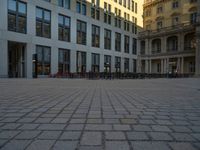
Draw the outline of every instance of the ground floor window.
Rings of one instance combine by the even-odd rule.
[[[64,49],[59,49],[59,53],[58,64],[59,73],[69,73],[70,71],[70,50]]]
[[[38,75],[48,75],[50,74],[51,62],[51,49],[50,47],[42,46],[36,46],[36,51],[38,59],[37,65],[37,69]]]
[[[121,57],[117,57],[116,55],[115,60],[115,66],[116,72],[121,72]]]
[[[77,62],[76,60],[77,64],[77,72],[80,73],[85,73],[86,71],[86,52],[84,52],[78,51],[77,54]]]
[[[91,71],[94,72],[99,72],[100,70],[100,66],[99,68],[100,62],[100,55],[95,53],[92,53],[92,62]]]
[[[104,58],[104,72],[111,72],[111,56],[107,55],[105,55]]]
[[[129,58],[124,58],[124,71],[125,73],[129,72]]]

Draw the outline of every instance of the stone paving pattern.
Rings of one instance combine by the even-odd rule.
[[[5,150],[67,150],[196,150],[200,149],[200,79],[163,79],[129,80],[84,80],[54,79],[0,79],[0,149]]]

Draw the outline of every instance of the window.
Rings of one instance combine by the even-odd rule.
[[[115,27],[121,28],[121,10],[116,8],[115,9]]]
[[[59,26],[58,24],[59,28],[59,34],[58,36],[59,40],[70,42],[70,18],[66,16],[62,15],[59,15],[59,20],[58,18]]]
[[[99,71],[100,59],[100,55],[95,53],[92,53],[92,62],[91,71],[94,72],[99,72],[100,70]]]
[[[135,2],[132,0],[132,12],[136,11],[135,10]]]
[[[197,13],[195,12],[196,13],[192,13],[190,16],[190,21],[192,24],[197,22]]]
[[[129,31],[129,23],[130,15],[126,13],[124,13],[124,29],[125,31]]]
[[[38,59],[37,68],[38,75],[48,75],[50,74],[51,62],[51,51],[50,47],[40,46],[36,46],[36,51]]]
[[[175,26],[179,24],[179,17],[178,16],[174,16],[173,18],[172,16],[172,26]]]
[[[86,2],[84,1],[77,0],[76,5],[76,12],[82,14],[82,15],[86,15]]]
[[[115,35],[115,51],[119,51],[120,53],[121,49],[121,34],[116,32]]]
[[[124,51],[125,53],[129,53],[130,41],[130,37],[125,35],[124,38]]]
[[[157,28],[158,30],[162,28],[162,21],[158,21],[157,24]]]
[[[9,0],[8,3],[8,29],[9,31],[13,31],[21,33],[26,33],[27,27],[27,4],[18,0]]]
[[[132,17],[132,32],[133,34],[137,34],[137,18],[136,17]]]
[[[161,64],[159,63],[157,63],[157,73],[160,73],[161,71]]]
[[[157,14],[164,12],[163,11],[163,7],[162,6],[158,6],[157,9]]]
[[[124,72],[127,73],[129,72],[129,58],[124,58]]]
[[[81,20],[77,20],[77,43],[79,44],[86,45],[86,22],[80,21]]]
[[[61,73],[69,73],[70,71],[70,50],[63,49],[59,49],[59,53],[58,64],[58,70],[59,68],[58,72]]]
[[[135,12],[137,15],[138,6],[137,8],[137,3],[135,1]]]
[[[126,7],[126,0],[123,0],[123,6]]]
[[[111,49],[111,30],[105,29],[104,30],[104,49],[112,50]]]
[[[66,9],[70,9],[70,0],[57,0],[57,2],[58,6],[66,8]]]
[[[172,2],[172,8],[174,9],[179,7],[179,2],[175,0]]]
[[[94,0],[93,0],[91,4],[91,17],[94,19],[99,20],[100,18],[100,14],[99,1],[96,1],[96,4]]]
[[[36,10],[36,35],[39,36],[49,38],[51,37],[51,12],[45,9],[37,7]]]
[[[136,56],[137,52],[137,39],[133,38],[132,41],[132,54],[135,54]]]
[[[92,46],[95,47],[100,47],[100,27],[96,26],[97,25],[92,25]]]
[[[116,72],[121,72],[121,57],[117,57],[116,55],[115,60],[115,66]]]
[[[137,71],[137,63],[136,59],[133,59],[133,73],[136,73]]]
[[[111,72],[111,56],[109,55],[104,55],[104,72]]]
[[[170,52],[177,51],[178,49],[178,40],[177,36],[171,36],[173,37],[168,37],[167,40],[167,51]]]
[[[77,60],[76,58],[77,62],[76,60],[77,66],[77,72],[80,73],[85,73],[86,71],[86,52],[84,52],[78,51],[77,54]]]
[[[105,1],[104,3],[104,23],[111,24],[111,5],[106,3]]]

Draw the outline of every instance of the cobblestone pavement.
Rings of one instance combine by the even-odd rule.
[[[141,80],[80,80],[58,79],[36,79],[32,80],[26,79],[0,79],[0,149],[5,150],[19,150],[23,149],[30,150],[46,150],[50,149],[55,150],[196,150],[200,149],[200,79],[163,79]]]

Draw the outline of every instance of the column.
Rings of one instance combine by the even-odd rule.
[[[165,60],[161,59],[161,74],[165,73],[164,72],[164,61]]]
[[[104,72],[104,55],[102,54],[100,54],[100,72]]]
[[[8,45],[7,40],[1,40],[0,38],[0,78],[3,77],[8,77]]]
[[[150,58],[149,63],[149,72],[147,72],[151,74],[152,72],[152,60]]]
[[[111,58],[111,72],[115,72],[116,71],[115,68],[115,56],[112,55]]]
[[[58,71],[58,48],[53,46],[52,48],[51,46],[51,74],[56,74]]]
[[[178,57],[177,60],[177,73],[180,73],[181,66],[180,68],[181,64],[180,65],[181,61],[180,59],[182,58]]]
[[[169,73],[169,58],[167,58],[166,61],[166,73]]]
[[[149,68],[148,70],[149,64],[148,60],[145,60],[145,73],[148,73]]]
[[[91,60],[92,62],[91,57],[91,52],[87,52],[86,55],[86,63],[87,61],[86,66],[86,72],[90,72],[91,70],[91,62],[92,64]]]
[[[76,71],[76,57],[77,59],[76,54],[77,51],[73,49],[71,50],[70,51],[70,71],[71,73],[75,73]]]
[[[184,72],[184,57],[182,57],[181,60],[181,74],[185,73]]]
[[[32,63],[33,54],[37,53],[36,52],[36,48],[35,44],[29,43],[27,43],[26,48],[26,57],[25,61],[26,65],[26,74],[27,78],[32,78],[33,76],[33,61]]]

